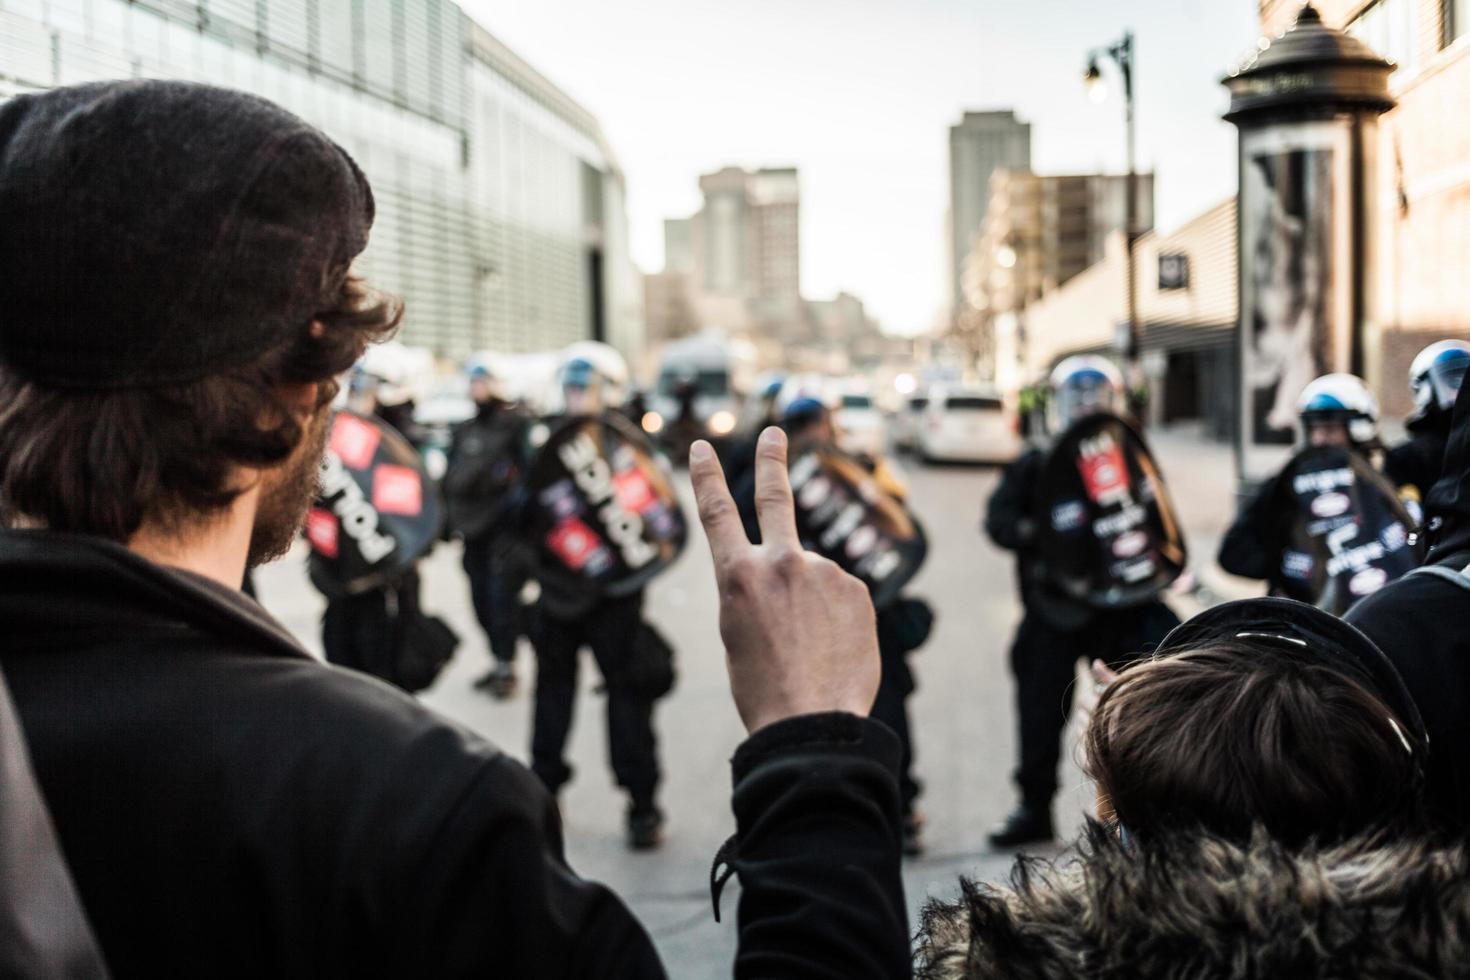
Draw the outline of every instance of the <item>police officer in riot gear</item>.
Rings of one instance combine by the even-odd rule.
[[[404,640],[403,623],[420,612],[420,579],[416,565],[370,589],[351,594],[329,595],[322,622],[322,644],[326,661],[367,673],[392,683],[398,683],[398,661]],[[347,406],[362,415],[376,416],[418,448],[422,434],[413,420],[414,397],[397,364],[385,351],[373,350],[373,356],[365,357],[349,374]]]
[[[629,846],[637,850],[653,849],[662,843],[665,818],[655,799],[661,776],[652,716],[655,701],[632,680],[631,668],[642,629],[643,591],[616,597],[589,592],[574,579],[544,567],[535,573],[542,591],[534,612],[531,637],[537,660],[531,754],[533,771],[555,795],[574,773],[564,756],[572,722],[581,647],[589,647],[605,682],[610,762],[617,782],[628,793],[627,828]],[[537,426],[542,440],[568,417],[599,417],[619,403],[618,389],[626,382],[626,370],[604,351],[574,354],[560,370],[565,417],[544,419]],[[527,500],[526,506],[538,506],[537,500]]]
[[[752,478],[757,446],[760,433],[770,426],[779,424],[780,418],[777,408],[777,401],[784,384],[784,377],[777,375],[765,379],[753,401],[753,411],[748,423],[742,427],[742,433],[731,440],[731,447],[722,461],[730,488],[739,488]]]
[[[1077,659],[1099,659],[1115,667],[1158,642],[1180,620],[1159,598],[1120,608],[1099,608],[1064,594],[1050,577],[1040,555],[1042,522],[1050,520],[1054,501],[1042,500],[1042,478],[1052,450],[1033,446],[1007,467],[987,506],[983,527],[996,545],[1016,553],[1018,583],[1024,610],[1011,650],[1011,666],[1016,686],[1020,757],[1014,775],[1021,799],[988,837],[993,847],[1012,847],[1054,839],[1052,801],[1057,789],[1062,734],[1069,716]],[[1120,372],[1105,357],[1082,356],[1065,359],[1054,371],[1049,381],[1048,424],[1053,437],[1092,415],[1125,411],[1126,393]]]
[[[1228,573],[1267,581],[1269,594],[1314,603],[1318,598],[1311,585],[1312,577],[1306,554],[1296,554],[1291,542],[1292,528],[1300,517],[1280,474],[1259,486],[1241,510],[1222,541],[1217,562]],[[1381,447],[1378,432],[1379,404],[1362,380],[1352,375],[1339,373],[1321,376],[1304,388],[1297,402],[1303,447],[1341,447],[1371,458]]]
[[[509,396],[504,367],[496,357],[482,357],[469,366],[469,393],[476,406],[476,415],[454,429],[443,486],[448,512],[449,530],[463,539],[463,566],[468,577],[475,614],[486,634],[494,664],[487,673],[475,681],[475,687],[501,700],[512,696],[516,689],[515,656],[524,618],[519,597],[528,577],[528,561],[512,529],[517,487],[523,473],[527,418]]]
[[[1415,404],[1414,411],[1405,422],[1410,438],[1386,452],[1383,471],[1408,499],[1423,502],[1441,475],[1456,397],[1470,365],[1470,343],[1459,340],[1445,340],[1427,346],[1413,360],[1409,374],[1409,381]]]
[[[916,804],[923,786],[914,773],[914,754],[907,700],[917,687],[907,656],[924,643],[933,624],[933,611],[925,601],[911,597],[900,597],[875,610],[881,663],[879,691],[869,716],[887,725],[899,738],[901,748],[900,767],[900,794],[902,825],[902,848],[910,857],[922,853],[923,813]],[[832,416],[826,405],[816,398],[802,395],[785,406],[777,421],[795,448],[810,442],[832,444],[836,441]],[[750,541],[760,542],[760,529],[755,500],[755,475],[752,467],[742,471],[740,483],[731,482],[732,493]],[[858,458],[880,488],[900,502],[908,495],[906,489],[884,459]]]

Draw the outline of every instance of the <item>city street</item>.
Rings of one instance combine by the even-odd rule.
[[[712,920],[708,876],[714,852],[732,831],[727,760],[743,734],[727,690],[718,631],[716,595],[705,541],[696,521],[689,546],[677,566],[651,587],[646,611],[678,649],[679,684],[657,713],[665,775],[662,803],[669,817],[668,841],[661,851],[634,855],[623,845],[623,801],[606,767],[603,708],[590,655],[583,658],[582,691],[570,754],[578,775],[562,796],[569,860],[582,875],[609,883],[629,902],[650,929],[674,975],[692,978],[729,976],[739,887],[732,881],[723,898],[723,923]],[[927,826],[925,856],[904,866],[911,922],[928,896],[953,897],[958,874],[1004,879],[1012,859],[987,849],[984,833],[1013,803],[1009,775],[1015,729],[1005,654],[1018,616],[1010,556],[992,546],[978,528],[983,502],[996,483],[997,470],[908,465],[914,508],[928,528],[932,551],[911,591],[930,600],[939,616],[929,644],[913,656],[920,687],[911,702]],[[470,686],[489,663],[485,639],[473,620],[457,545],[445,545],[424,564],[424,606],[449,620],[464,640],[455,658],[423,700],[524,760],[529,739],[530,711],[526,685],[512,702],[495,702]],[[1186,430],[1156,437],[1161,459],[1199,557],[1208,557],[1230,514],[1228,452]],[[262,601],[314,650],[319,649],[320,598],[306,581],[302,551],[256,573]],[[1090,791],[1072,765],[1056,808],[1062,834],[1071,833],[1091,804]],[[531,682],[531,651],[522,644],[523,680]],[[695,518],[686,478],[679,475],[690,517]],[[1181,597],[1175,606],[1186,613],[1192,601]]]

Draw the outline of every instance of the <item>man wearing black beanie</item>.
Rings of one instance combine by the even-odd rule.
[[[314,661],[275,619],[237,589],[247,567],[285,552],[312,497],[337,376],[396,326],[400,310],[349,272],[373,221],[372,191],[351,158],[321,133],[264,99],[184,82],[129,81],[60,89],[0,102],[0,658],[59,840],[107,965],[115,976],[663,976],[649,937],[616,895],[566,866],[556,805],[523,766],[384,683]],[[907,976],[907,930],[898,871],[896,745],[891,734],[863,717],[877,687],[877,655],[865,593],[839,572],[777,546],[719,555],[724,635],[736,705],[752,734],[732,759],[737,837],[722,853],[743,882],[736,975]],[[782,442],[762,447],[771,538],[791,519]],[[726,515],[710,453],[700,456],[701,510],[715,529]]]

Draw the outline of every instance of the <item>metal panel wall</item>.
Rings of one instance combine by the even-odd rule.
[[[370,280],[405,297],[404,339],[454,356],[489,347],[515,352],[553,348],[587,336],[590,287],[583,228],[602,224],[600,215],[583,220],[582,167],[605,165],[593,135],[574,127],[516,80],[472,58],[467,46],[471,23],[453,4],[438,0],[12,0],[0,0],[0,98],[11,92],[99,79],[138,76],[199,80],[256,92],[318,124],[354,156],[372,183],[378,208],[372,239],[357,268]]]

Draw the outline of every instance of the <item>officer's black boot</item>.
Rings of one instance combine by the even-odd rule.
[[[1034,843],[1048,843],[1054,839],[1054,830],[1049,806],[1029,805],[1022,801],[990,833],[988,839],[991,846],[997,848],[1011,848]]]
[[[649,850],[657,848],[663,843],[665,818],[661,810],[650,800],[632,802],[627,813],[628,846],[634,850]]]

